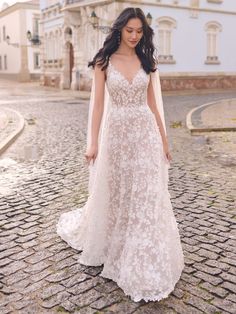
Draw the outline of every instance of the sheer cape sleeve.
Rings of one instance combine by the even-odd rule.
[[[103,114],[100,126],[98,138],[98,155],[94,163],[90,162],[89,169],[89,187],[88,185],[89,194],[91,193],[94,180],[96,173],[96,169],[97,161],[99,157],[99,150],[101,143],[102,138],[102,134],[104,129],[105,122],[107,118],[109,99],[109,92],[108,92],[106,83],[105,82],[104,99],[104,107]],[[92,117],[94,105],[95,93],[95,76],[94,71],[93,69],[92,78],[91,92],[90,96],[88,114],[87,135],[87,148],[89,148],[91,144],[91,140],[92,122]]]
[[[151,72],[151,76],[152,84],[154,92],[155,99],[157,107],[158,110],[160,115],[165,132],[166,135],[166,130],[165,115],[163,105],[162,91],[161,88],[159,71],[158,68],[155,72]]]

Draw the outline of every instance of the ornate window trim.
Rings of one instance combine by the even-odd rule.
[[[162,16],[164,17],[161,17],[156,20],[157,24],[157,35],[159,43],[160,43],[159,48],[159,52],[158,59],[159,63],[164,64],[175,64],[176,62],[174,59],[172,52],[172,33],[173,29],[177,27],[177,25],[176,20],[172,18],[167,16]]]
[[[219,32],[223,31],[222,30],[222,25],[218,22],[214,21],[210,21],[205,25],[205,29],[207,37],[207,58],[206,56],[205,64],[220,64],[218,53],[218,42]]]

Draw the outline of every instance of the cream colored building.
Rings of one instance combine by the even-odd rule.
[[[91,70],[88,69],[87,64],[102,45],[106,35],[106,31],[118,14],[126,7],[141,7],[146,15],[150,13],[152,17],[151,25],[155,32],[155,42],[158,50],[159,60],[159,66],[162,82],[162,86],[164,90],[218,88],[236,88],[236,43],[231,36],[236,26],[236,1],[228,0],[157,0],[129,1],[111,1],[105,0],[101,1],[71,0],[40,0],[41,12],[41,34],[43,38],[43,43],[41,47],[42,69],[42,75],[41,79],[43,84],[57,86],[61,88],[82,89],[89,89],[91,81]],[[92,25],[90,15],[95,13],[98,18],[98,25]]]
[[[0,12],[0,78],[10,79],[20,81],[29,81],[33,79],[40,79],[40,48],[39,30],[39,17],[40,19],[39,1],[36,0],[22,3],[16,3],[10,7],[4,4]],[[28,39],[27,34],[28,30],[31,34],[31,41]]]

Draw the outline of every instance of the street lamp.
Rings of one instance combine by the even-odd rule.
[[[41,43],[41,42],[38,35],[34,35],[33,37],[30,31],[27,31],[26,35],[28,40],[32,43],[30,44],[36,45],[40,45]],[[10,41],[10,37],[8,34],[6,37],[6,41],[8,45],[11,45],[17,47],[21,46],[18,44],[20,43],[11,43]],[[24,45],[22,46],[26,46],[28,45]]]
[[[29,41],[34,45],[40,45],[41,43],[41,42],[38,35],[37,34],[33,36],[32,35],[30,31],[28,30],[26,34]]]
[[[92,25],[94,29],[98,29],[102,31],[104,34],[108,34],[110,32],[111,28],[112,27],[108,26],[98,25],[99,18],[98,17],[95,12],[96,11],[92,11],[91,16],[90,14],[89,21],[91,25]]]
[[[10,43],[10,37],[8,34],[6,37],[6,41],[8,45],[11,45],[15,47],[19,47],[19,44],[17,43]]]
[[[6,41],[9,46],[10,43],[10,38],[7,34],[6,39]]]
[[[152,24],[152,17],[150,13],[149,13],[146,15],[146,19],[149,26]]]

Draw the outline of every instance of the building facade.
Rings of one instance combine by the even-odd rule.
[[[39,43],[39,31],[38,33],[40,13],[38,1],[31,1],[23,3],[16,3],[12,6],[8,6],[5,4],[0,12],[0,77],[3,78],[16,80],[24,82],[40,78],[40,51],[38,43]],[[27,37],[27,33],[29,30],[28,37],[31,35],[31,43]]]
[[[161,0],[125,1],[97,0],[93,1],[79,0],[41,0],[41,17],[40,26],[42,39],[41,52],[42,76],[41,75],[42,84],[56,86],[61,88],[86,90],[90,88],[91,82],[91,70],[87,68],[87,64],[102,45],[105,38],[107,29],[112,23],[118,14],[126,7],[141,7],[146,15],[150,13],[152,17],[151,25],[155,33],[155,44],[157,48],[163,90],[195,89],[206,88],[236,88],[236,43],[233,39],[232,33],[236,25],[236,1],[228,0]],[[93,26],[90,17],[93,12],[98,18],[98,25]]]

